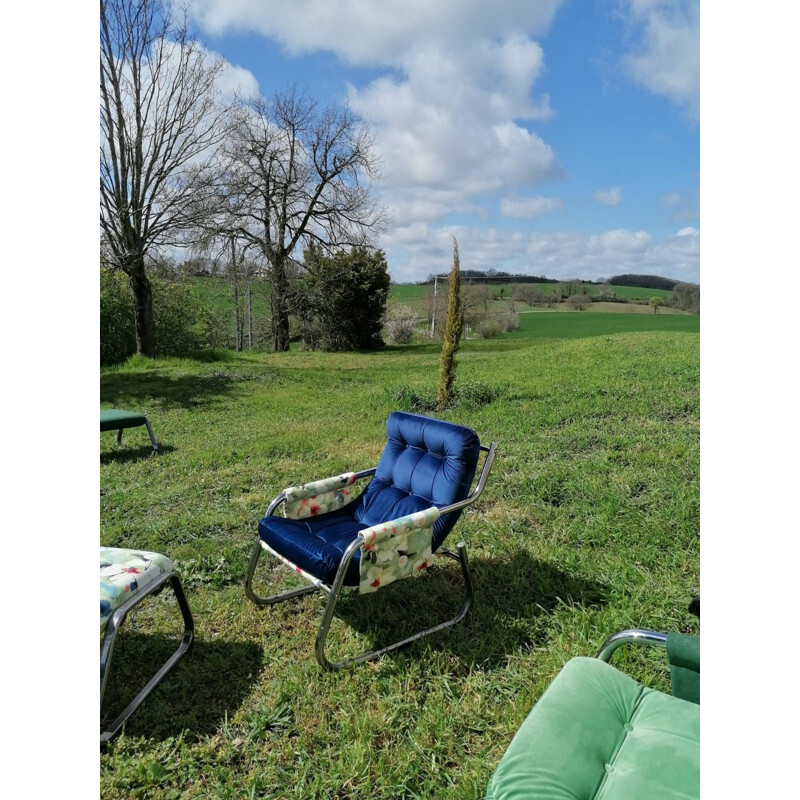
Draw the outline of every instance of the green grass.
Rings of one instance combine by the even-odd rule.
[[[393,285],[390,290],[389,299],[397,302],[406,303],[421,301],[433,292],[433,285]],[[637,287],[611,286],[617,297],[624,297],[632,299],[648,299],[654,295],[665,299],[671,296],[672,292],[668,290]],[[495,294],[499,294],[502,288],[507,296],[510,292],[513,282],[506,281],[493,284],[489,284]],[[555,290],[556,284],[542,283],[536,283],[531,285],[538,286],[545,292],[550,293]],[[594,285],[587,285],[588,295],[595,295],[601,287]],[[469,283],[469,279],[464,278],[464,283]],[[475,281],[476,285],[481,282]]]
[[[205,354],[201,360],[132,361],[101,374],[102,403],[147,412],[164,451],[149,459],[146,435],[139,429],[126,432],[123,449],[116,450],[113,433],[101,435],[101,543],[151,549],[169,554],[183,578],[196,623],[197,643],[100,758],[103,798],[478,798],[514,732],[560,667],[572,656],[592,654],[610,632],[633,625],[695,633],[698,623],[685,609],[699,585],[699,358],[698,317],[572,314],[522,314],[523,328],[512,336],[462,344],[456,386],[472,387],[443,418],[473,426],[485,441],[499,442],[498,458],[485,495],[459,522],[454,535],[467,541],[476,587],[476,603],[463,623],[389,657],[344,673],[321,673],[312,652],[323,599],[311,596],[263,610],[247,602],[241,585],[259,520],[271,498],[287,485],[377,463],[389,412],[435,392],[438,345],[392,348],[376,353]],[[351,597],[332,628],[332,653],[353,652],[449,614],[459,599],[457,566],[448,561],[424,576],[400,582],[366,598]],[[173,645],[178,623],[166,591],[128,619],[115,656],[107,700],[119,708]],[[619,652],[618,666],[658,689],[668,686],[663,653]],[[281,587],[296,585],[294,576],[263,559],[259,575]]]
[[[559,313],[533,313],[520,315],[520,329],[507,335],[512,338],[521,339],[539,338],[568,339],[638,331],[674,331],[699,333],[700,317],[696,315],[668,315],[660,314],[588,313],[574,311]]]
[[[189,278],[188,282],[194,295],[198,299],[208,302],[219,310],[234,311],[234,291],[230,282],[222,276],[194,276]],[[258,278],[253,281],[253,309],[254,317],[259,318],[269,317],[270,311],[270,284],[266,279]],[[247,296],[243,287],[240,302],[246,313]]]

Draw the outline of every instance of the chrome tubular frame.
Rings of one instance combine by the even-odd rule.
[[[315,642],[315,656],[324,669],[335,670],[367,661],[457,624],[466,616],[474,596],[474,590],[465,543],[461,541],[456,545],[457,553],[441,547],[434,555],[452,558],[460,563],[465,584],[466,595],[465,602],[453,618],[376,650],[370,650],[339,661],[330,661],[325,654],[325,643],[348,568],[356,551],[365,543],[360,534],[346,549],[339,564],[333,583],[329,586],[321,582],[261,598],[253,592],[252,581],[262,550],[268,549],[257,536],[244,583],[246,595],[257,605],[270,605],[303,595],[321,590],[329,594]],[[475,488],[467,498],[440,509],[440,516],[460,510],[474,502],[483,492],[496,455],[497,444],[493,442],[488,446],[480,445],[480,450],[486,454],[482,470]],[[266,516],[272,515],[286,498],[282,492],[272,502],[266,512]],[[374,475],[377,467],[356,473],[356,479]],[[296,565],[284,558],[283,563],[297,571]]]
[[[622,645],[631,644],[640,644],[665,647],[667,638],[666,634],[661,633],[644,629],[628,629],[616,633],[611,636],[605,641],[596,654],[596,658],[608,663],[615,650]]]
[[[128,705],[101,735],[100,740],[101,744],[105,744],[118,733],[124,723],[156,687],[179,659],[192,646],[194,635],[194,625],[192,615],[178,576],[172,571],[160,576],[157,581],[134,595],[114,612],[108,621],[101,646],[100,665],[100,683],[101,709],[109,673],[109,668],[118,630],[131,610],[147,597],[161,591],[169,581],[181,612],[184,624],[184,633],[177,649]]]

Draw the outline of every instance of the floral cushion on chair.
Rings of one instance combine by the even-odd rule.
[[[428,568],[432,559],[432,545],[433,525],[440,515],[439,508],[433,507],[393,520],[359,531],[364,540],[361,555],[359,593],[372,592],[398,579]]]
[[[100,627],[102,632],[112,614],[132,596],[154,582],[162,575],[173,571],[172,562],[165,556],[152,552],[100,547]]]
[[[328,513],[339,509],[350,503],[357,496],[350,487],[355,482],[356,476],[355,472],[351,472],[297,486],[289,487],[284,490],[286,501],[284,508],[284,517],[291,519],[301,519]]]

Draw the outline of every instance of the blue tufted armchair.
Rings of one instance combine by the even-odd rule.
[[[363,662],[455,624],[465,617],[472,600],[473,590],[465,544],[459,541],[455,553],[441,546],[456,523],[463,508],[475,501],[485,487],[495,456],[496,444],[481,445],[477,433],[466,427],[414,414],[393,412],[387,422],[387,442],[377,467],[288,488],[274,499],[259,525],[257,538],[244,583],[247,596],[258,605],[268,605],[319,590],[329,595],[316,640],[316,658],[324,668],[339,669],[348,664]],[[325,641],[343,586],[357,587],[360,593],[374,592],[395,580],[425,570],[435,555],[450,557],[461,564],[467,599],[454,618],[376,650],[368,651],[339,662],[330,662],[325,654]],[[308,581],[309,585],[267,597],[254,594],[252,581],[262,550],[271,553]],[[477,487],[470,493],[481,451],[486,454]],[[357,496],[355,482],[368,476],[373,478]],[[283,504],[283,518],[274,513]]]

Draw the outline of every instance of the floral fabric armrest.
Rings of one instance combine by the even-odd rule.
[[[360,572],[359,593],[372,592],[398,579],[427,568],[432,558],[432,543],[433,525],[440,515],[438,507],[431,508],[361,530],[360,534],[364,539],[360,561]]]
[[[297,486],[289,487],[284,490],[286,501],[284,508],[284,517],[292,519],[301,519],[328,513],[339,509],[350,503],[356,496],[349,487],[356,481],[356,473],[351,472]]]

